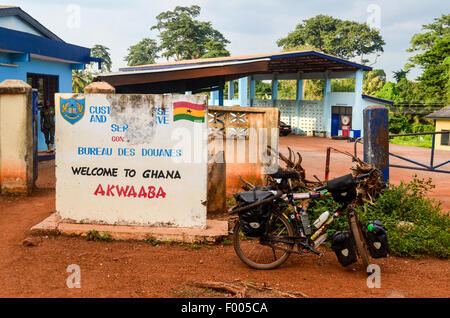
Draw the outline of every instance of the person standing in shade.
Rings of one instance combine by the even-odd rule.
[[[47,145],[48,153],[54,151],[53,144],[54,146],[55,123],[55,111],[54,107],[49,100],[45,100],[44,106],[41,110],[41,119],[40,117],[41,125],[41,130],[45,137],[45,141]]]

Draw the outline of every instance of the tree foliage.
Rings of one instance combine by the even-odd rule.
[[[153,64],[159,56],[157,55],[160,50],[155,40],[148,38],[144,38],[136,44],[129,47],[128,50],[128,55],[124,59],[127,63],[128,66],[142,65],[149,64]]]
[[[191,59],[196,59],[204,57],[229,56],[229,52],[226,49],[226,45],[230,42],[217,30],[213,28],[211,22],[204,22],[194,19],[200,15],[200,7],[196,5],[188,7],[177,6],[173,11],[166,11],[159,14],[156,18],[157,24],[151,28],[159,31],[159,37],[161,41],[160,47],[162,51],[162,56],[168,59],[172,58],[176,60]]]
[[[385,43],[378,30],[371,28],[366,24],[352,21],[342,20],[326,15],[318,15],[308,19],[297,25],[295,30],[291,32],[284,38],[278,40],[276,44],[284,49],[306,45],[314,47],[325,53],[348,59],[360,56],[362,64],[369,62],[363,56],[373,53],[383,52],[383,46]]]
[[[367,95],[373,96],[377,94],[384,86],[386,82],[386,74],[384,70],[380,69],[374,69],[374,70],[367,72],[364,73],[363,88],[363,93]]]
[[[406,79],[409,72],[408,68],[407,70],[400,69],[399,71],[395,71],[393,72],[393,76],[397,83],[399,83],[402,79]]]
[[[92,73],[87,70],[76,70],[72,71],[72,92],[77,93],[82,93],[84,92],[84,88],[92,82],[93,78],[93,77]]]
[[[96,44],[91,49],[91,56],[100,58],[103,60],[102,65],[102,72],[105,71],[111,72],[112,66],[112,61],[110,55],[110,49],[104,45]]]

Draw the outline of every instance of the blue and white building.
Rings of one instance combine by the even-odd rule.
[[[245,56],[237,56],[170,62],[121,68],[118,72],[99,75],[98,80],[106,81],[115,87],[117,93],[190,93],[211,92],[209,105],[228,106],[277,107],[280,112],[281,121],[291,125],[295,134],[337,136],[345,133],[352,137],[362,136],[363,126],[363,109],[370,105],[388,105],[392,102],[363,94],[363,71],[372,71],[371,67],[314,51],[297,51]],[[325,84],[323,100],[303,100],[303,84],[304,80],[323,80]],[[288,100],[278,98],[278,83],[283,80],[293,80],[297,82],[296,99]],[[271,81],[272,87],[270,99],[255,99],[255,81]],[[354,79],[354,92],[332,92],[332,81],[336,79]],[[228,97],[223,89],[228,81]],[[238,87],[238,94],[235,93],[236,82]]]

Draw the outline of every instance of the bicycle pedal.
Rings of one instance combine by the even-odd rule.
[[[297,244],[302,248],[302,249],[311,251],[312,252],[318,255],[322,254],[321,253],[307,243],[303,242],[301,242]]]

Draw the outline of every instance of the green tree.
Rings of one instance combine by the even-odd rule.
[[[407,75],[409,71],[409,69],[407,70],[400,69],[399,71],[393,71],[393,76],[397,83],[401,82],[399,81],[407,78]]]
[[[77,93],[82,93],[84,92],[84,88],[92,82],[93,77],[92,73],[87,70],[75,70],[73,71],[72,72],[72,92]]]
[[[124,57],[124,61],[126,61],[128,66],[142,65],[149,64],[153,64],[159,56],[157,55],[160,50],[155,40],[148,38],[144,38],[136,44],[129,47],[128,50],[128,56]]]
[[[210,41],[205,44],[206,53],[201,56],[201,58],[212,58],[217,57],[230,56],[230,52],[226,49],[226,44],[221,42]]]
[[[427,100],[441,101],[447,103],[450,99],[450,57],[450,14],[443,15],[439,18],[435,18],[433,23],[423,26],[422,30],[427,32],[415,34],[411,40],[411,47],[406,51],[411,52],[416,52],[417,54],[409,59],[410,63],[406,68],[416,67],[420,67],[422,73],[417,79],[419,87],[423,92]]]
[[[383,69],[376,69],[368,72],[365,72],[364,74],[363,89],[363,93],[367,95],[373,96],[379,92],[384,86],[386,82],[386,75]]]
[[[397,91],[396,86],[395,84],[389,81],[387,82],[386,82],[380,91],[375,94],[375,98],[376,97],[392,101],[394,101],[396,100],[398,95]]]
[[[383,52],[383,46],[385,43],[378,30],[369,27],[367,24],[350,21],[342,20],[325,15],[318,15],[308,19],[297,25],[295,30],[291,32],[284,38],[278,40],[277,45],[283,49],[307,45],[312,46],[325,53],[348,59],[360,56],[362,64],[369,62],[363,56],[374,53]]]
[[[102,68],[101,72],[105,71],[110,72],[111,72],[112,66],[112,61],[110,55],[110,49],[104,45],[96,44],[91,49],[91,56],[94,57],[100,58],[103,60],[102,64]]]
[[[159,32],[159,37],[161,41],[160,47],[163,52],[161,55],[167,59],[173,58],[176,60],[201,58],[207,56],[228,56],[229,52],[225,49],[226,44],[230,43],[220,32],[213,28],[211,22],[202,22],[195,19],[200,13],[201,8],[195,4],[189,7],[178,6],[172,11],[161,12],[156,18],[157,24],[151,27],[151,30],[157,29]]]

